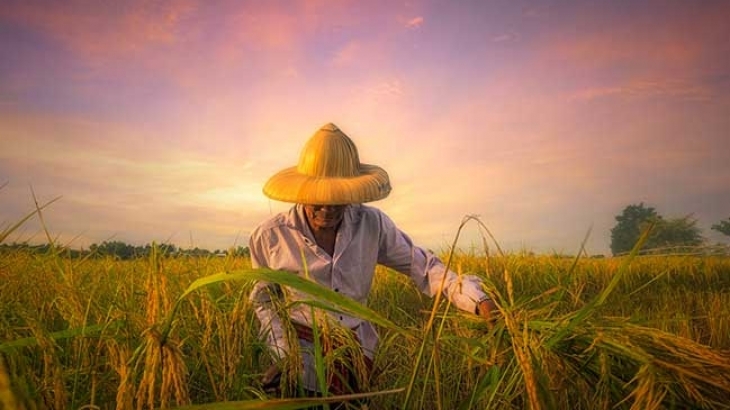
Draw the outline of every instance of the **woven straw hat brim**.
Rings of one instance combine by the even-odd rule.
[[[273,176],[268,180],[263,189],[264,194],[272,199],[285,202],[316,205],[334,205],[364,203],[379,200],[387,197],[391,190],[388,175],[384,169],[374,165],[360,164],[358,176],[348,177],[316,177],[303,174],[297,171],[297,167],[286,168]]]

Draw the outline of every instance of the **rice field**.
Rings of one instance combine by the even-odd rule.
[[[587,259],[511,254],[500,256],[456,252],[451,259],[452,270],[480,274],[500,305],[502,317],[493,327],[473,315],[454,310],[444,299],[431,299],[419,294],[407,277],[379,267],[368,307],[356,306],[293,276],[252,270],[246,257],[206,258],[164,256],[154,252],[149,258],[126,261],[94,257],[74,259],[52,252],[41,254],[17,251],[0,254],[0,409],[140,409],[185,407],[190,409],[303,408],[307,400],[283,400],[265,395],[258,380],[271,361],[258,335],[258,324],[247,296],[254,282],[261,277],[313,293],[318,302],[312,308],[328,305],[377,322],[381,338],[369,384],[371,409],[704,409],[730,408],[730,266],[730,258],[651,256]],[[328,366],[329,358],[323,356],[322,367]]]

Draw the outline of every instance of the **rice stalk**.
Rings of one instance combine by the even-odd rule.
[[[14,393],[13,393],[9,375],[5,365],[4,357],[0,356],[0,410],[24,410],[25,406],[17,400]]]
[[[168,340],[164,345],[161,344],[160,335],[153,327],[145,331],[144,362],[142,376],[137,389],[136,397],[138,409],[146,408],[157,408],[159,403],[159,408],[167,408],[174,401],[178,405],[189,403],[189,399],[186,381],[184,376],[187,372],[179,346],[173,341]]]
[[[42,370],[42,374],[40,382],[41,394],[46,402],[51,404],[53,408],[62,409],[68,399],[68,393],[64,384],[63,366],[58,354],[56,346],[53,340],[48,338],[41,329],[34,329],[36,339],[41,350]]]
[[[219,369],[225,366],[227,356],[224,349],[216,342],[216,337],[215,328],[219,329],[222,324],[218,323],[219,316],[215,310],[215,303],[208,298],[202,297],[195,301],[191,300],[189,305],[194,321],[200,333],[200,337],[198,349],[201,352],[200,357],[203,363],[213,395],[217,401],[225,400],[224,388],[220,389],[218,383],[222,382],[224,386],[227,385],[227,374],[221,375],[223,380],[219,380],[214,373],[214,368]],[[223,355],[219,363],[217,359],[219,355]],[[201,354],[205,352],[208,354]]]
[[[559,325],[559,330],[552,335],[546,342],[548,348],[553,346],[567,336],[581,323],[596,312],[598,308],[602,306],[626,274],[631,263],[648,238],[654,225],[652,224],[643,232],[630,254],[623,262],[620,268],[607,284],[592,301],[570,315],[566,318],[565,322]]]
[[[41,205],[36,202],[36,209],[29,213],[12,225],[0,231],[0,244],[4,242],[5,239],[36,214],[61,198],[60,196],[48,201]]]
[[[442,297],[447,275],[444,274],[434,297],[432,308],[427,321],[423,329],[423,336],[410,379],[402,405],[403,408],[408,408],[415,383],[416,375],[420,368],[423,357],[425,353],[425,347],[428,342],[431,331],[434,327],[436,316]],[[455,235],[452,245],[449,249],[449,253],[444,268],[445,272],[449,271],[458,240],[461,232],[464,227],[469,221],[474,220],[481,223],[476,216],[465,216],[460,224]],[[440,336],[450,304],[450,300],[448,301],[438,328],[434,336],[434,346],[431,350],[431,354],[427,365],[429,374],[433,363],[436,352],[437,342]],[[437,397],[437,406],[440,406],[440,402]]]
[[[147,302],[145,313],[148,327],[143,333],[144,340],[139,352],[135,352],[132,361],[136,356],[135,372],[139,368],[141,360],[142,375],[138,385],[136,395],[137,409],[150,408],[156,408],[158,403],[160,408],[167,408],[173,400],[178,406],[190,403],[186,380],[187,372],[179,342],[164,335],[158,329],[157,324],[172,308],[171,299],[167,292],[167,280],[163,272],[162,261],[157,248],[154,244],[149,260],[150,266],[146,280]]]
[[[112,368],[117,375],[118,379],[118,384],[116,390],[115,401],[116,409],[121,410],[132,409],[134,400],[133,373],[130,361],[132,355],[128,346],[124,344],[120,344],[115,340],[111,338],[105,342],[105,346],[108,359],[107,362],[108,366]]]

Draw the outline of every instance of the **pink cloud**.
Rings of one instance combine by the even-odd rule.
[[[622,84],[614,86],[601,86],[582,89],[575,92],[567,98],[572,101],[589,100],[593,100],[606,97],[667,97],[687,100],[702,101],[709,100],[712,96],[713,92],[704,86],[683,81],[670,79],[658,80],[632,80]]]
[[[724,45],[730,32],[725,16],[730,12],[730,5],[715,3],[715,5],[706,4],[702,7],[683,6],[679,9],[669,7],[651,14],[637,14],[629,18],[625,16],[610,18],[583,26],[580,36],[575,36],[572,30],[557,31],[543,50],[542,57],[546,59],[552,58],[578,67],[589,68],[597,68],[622,64],[653,70],[662,69],[686,69],[697,66],[700,61],[709,54],[716,53],[718,45]],[[574,17],[579,21],[595,21],[595,15],[578,16]],[[593,9],[588,13],[596,13]]]
[[[358,58],[362,52],[362,44],[356,41],[352,41],[348,43],[338,51],[332,60],[332,64],[337,67],[341,67],[350,65],[354,63]]]
[[[678,67],[691,67],[700,55],[701,51],[697,44],[685,38],[680,37],[676,39],[661,41],[655,41],[651,38],[638,36],[634,33],[599,32],[601,33],[585,34],[577,38],[562,38],[551,44],[544,51],[544,58],[560,61],[576,68],[587,69],[598,69],[621,64],[629,64],[635,67],[657,68]]]
[[[196,6],[193,0],[180,0],[162,3],[138,0],[121,3],[104,3],[74,0],[63,3],[46,3],[14,2],[6,6],[0,14],[0,18],[16,22],[41,31],[80,57],[94,63],[123,59],[148,52],[152,49],[172,45],[177,42],[181,23],[196,10]]]
[[[221,94],[230,88],[232,79],[265,73],[266,77],[283,81],[297,77],[308,62],[320,60],[322,64],[332,64],[336,67],[349,65],[366,55],[378,57],[379,43],[389,30],[395,30],[401,27],[393,16],[400,12],[387,7],[386,3],[375,2],[357,12],[353,12],[354,1],[311,0],[294,2],[285,6],[278,2],[199,2],[195,0],[179,0],[163,3],[146,0],[132,0],[128,2],[85,2],[81,0],[72,0],[62,4],[40,5],[34,2],[12,2],[0,8],[0,21],[5,20],[43,34],[51,43],[51,47],[87,68],[64,74],[79,82],[74,89],[80,92],[89,79],[112,78],[117,82],[160,79],[164,83],[179,87],[184,92]],[[380,34],[364,43],[357,35],[343,37],[341,33],[386,24],[385,29],[371,30]],[[346,39],[338,52],[313,49],[312,44],[320,44],[322,39]],[[25,83],[34,86],[36,74]],[[412,19],[413,24],[421,24],[422,19]],[[321,55],[311,55],[323,51]]]
[[[405,26],[410,29],[414,29],[419,27],[424,24],[424,19],[421,15],[416,17],[412,18],[406,22]]]
[[[510,33],[505,33],[498,35],[492,37],[491,40],[492,42],[497,43],[516,42],[519,38],[519,37],[516,33],[508,32]]]
[[[281,79],[296,78],[300,73],[305,61],[312,60],[336,66],[346,66],[356,60],[360,52],[360,46],[356,38],[345,44],[336,54],[312,55],[310,45],[316,37],[336,38],[344,28],[365,24],[366,17],[352,12],[351,1],[336,2],[315,0],[294,3],[286,7],[274,2],[257,2],[255,7],[244,3],[234,3],[226,13],[221,13],[214,37],[221,41],[210,41],[207,45],[213,65],[211,69],[221,72],[231,72],[235,70],[261,70],[269,76]]]
[[[574,29],[557,30],[538,46],[535,59],[529,66],[540,67],[540,74],[562,78],[569,75],[577,80],[573,82],[575,89],[568,92],[568,100],[591,100],[604,97],[656,97],[682,99],[695,101],[716,98],[719,92],[709,82],[713,78],[726,73],[730,67],[729,60],[717,57],[730,51],[726,40],[730,34],[730,27],[721,16],[730,13],[728,5],[717,4],[706,7],[695,7],[669,8],[651,15],[639,14],[627,18],[623,16],[596,20],[596,14],[578,15],[572,17],[579,21],[592,23],[581,26],[579,37]]]
[[[369,94],[376,97],[399,97],[403,95],[403,85],[401,81],[397,79],[386,81],[382,81],[362,90],[364,94]]]

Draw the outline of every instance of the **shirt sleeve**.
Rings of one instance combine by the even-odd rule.
[[[250,300],[253,302],[255,313],[261,325],[260,336],[265,337],[271,349],[273,354],[280,358],[284,358],[288,353],[288,343],[282,322],[274,307],[274,299],[283,295],[281,289],[278,285],[265,282],[257,282],[254,286],[250,294]],[[255,231],[251,236],[249,246],[251,258],[252,268],[269,267],[268,260],[268,248],[261,236],[261,232]]]
[[[489,298],[482,288],[482,281],[474,275],[459,275],[445,268],[441,260],[432,253],[414,245],[411,239],[405,233],[398,229],[387,215],[380,213],[380,238],[378,263],[393,269],[401,273],[409,275],[421,292],[432,297],[440,290],[443,282],[443,294],[459,309],[474,313],[479,302]]]

